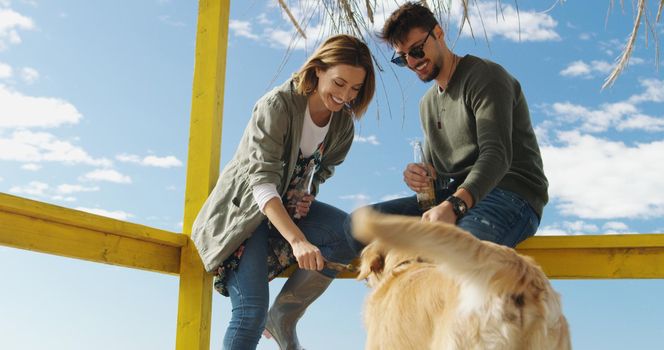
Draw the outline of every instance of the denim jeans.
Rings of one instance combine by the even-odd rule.
[[[268,249],[268,234],[274,234],[265,220],[245,243],[244,251],[237,269],[228,273],[227,285],[232,305],[232,313],[230,323],[224,338],[224,350],[238,349],[243,350],[256,348],[265,325],[269,302],[268,273],[267,259]],[[297,224],[309,242],[318,247],[323,255],[327,260],[346,264],[352,261],[356,255],[347,242],[344,232],[343,225],[347,218],[348,214],[334,207],[318,201],[314,201],[307,216],[299,220]],[[320,272],[329,277],[334,277],[337,272],[332,270],[325,269]]]
[[[480,239],[511,247],[515,247],[518,243],[535,234],[539,225],[540,219],[528,202],[515,193],[499,188],[494,188],[485,198],[472,207],[464,217],[457,222],[457,226],[461,227]],[[412,216],[420,216],[424,213],[419,207],[415,196],[411,196],[374,204],[370,207],[382,213]],[[349,243],[358,254],[364,246],[352,237],[351,221],[349,217],[344,225]],[[439,203],[453,193],[454,190],[441,190],[436,192],[437,202]]]

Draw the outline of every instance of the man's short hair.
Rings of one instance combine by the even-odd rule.
[[[392,46],[399,43],[403,43],[406,39],[409,32],[415,28],[419,28],[425,31],[431,31],[438,23],[434,15],[429,8],[418,2],[407,2],[394,11],[386,21],[383,27],[382,31],[379,35],[380,39],[388,43]]]

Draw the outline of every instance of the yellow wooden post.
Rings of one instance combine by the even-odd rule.
[[[183,233],[190,236],[192,225],[197,213],[217,180],[219,172],[224,88],[230,0],[200,0],[199,4],[190,128],[183,228]],[[201,261],[190,239],[187,245],[182,249],[180,267],[180,278],[176,348],[180,350],[208,350],[210,341],[211,305],[211,276],[205,272]]]

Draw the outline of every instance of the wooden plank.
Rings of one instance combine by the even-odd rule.
[[[217,180],[219,173],[223,102],[230,4],[230,0],[199,0],[199,6],[190,128],[183,226],[185,235],[190,235],[193,222],[198,212]],[[194,246],[190,244],[182,250],[176,343],[176,350],[209,350],[212,298],[211,289],[212,277],[205,272],[201,261]]]
[[[180,269],[180,248],[170,245],[160,244],[149,241],[132,238],[112,233],[90,229],[4,211],[0,211],[0,244],[12,247],[84,260],[171,274],[178,274]]]
[[[182,247],[186,245],[187,237],[171,232],[150,227],[114,219],[81,211],[50,204],[14,196],[0,192],[0,212],[12,213],[26,216],[54,223],[59,223],[67,226],[80,228],[86,230],[98,231],[143,241],[151,242],[176,247]]]
[[[517,252],[532,257],[540,264],[549,278],[556,279],[599,279],[664,278],[664,234],[631,234],[627,235],[594,235],[572,236],[553,236],[533,237],[523,242],[517,246]],[[338,278],[355,278],[356,274],[345,272],[340,274]],[[359,267],[359,259],[352,263]]]

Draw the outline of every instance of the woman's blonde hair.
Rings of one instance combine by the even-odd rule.
[[[298,93],[306,95],[310,95],[317,89],[318,79],[316,72],[317,68],[324,71],[334,66],[342,64],[363,68],[366,73],[364,81],[355,99],[350,104],[355,118],[359,119],[366,111],[375,91],[375,76],[371,54],[367,45],[357,38],[349,35],[336,35],[327,39],[308,59],[300,69],[294,76]]]

